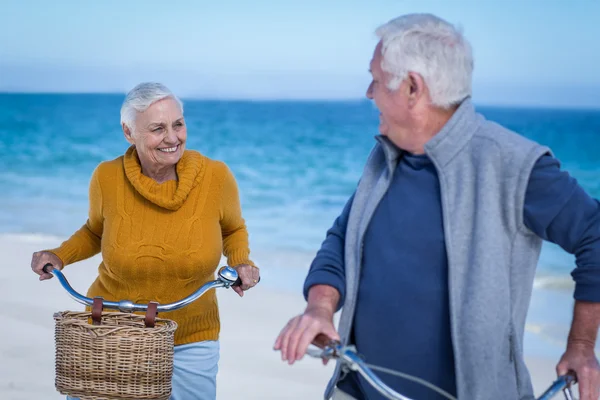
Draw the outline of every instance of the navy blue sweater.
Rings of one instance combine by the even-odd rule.
[[[364,238],[363,261],[351,341],[370,363],[420,377],[456,396],[453,354],[450,331],[446,249],[443,232],[440,188],[436,170],[426,155],[414,155],[404,154],[397,167],[392,184],[375,211]],[[567,172],[561,171],[559,162],[548,154],[538,160],[530,177],[525,199],[524,220],[526,226],[542,238],[555,243],[576,256],[577,268],[571,273],[576,282],[575,299],[600,302],[600,203],[589,196]],[[341,214],[335,221],[312,264],[304,286],[305,297],[312,285],[323,284],[335,287],[341,294],[339,308],[343,305],[345,293],[344,272],[344,238],[352,197]],[[438,394],[420,385],[387,375],[381,375],[384,382],[411,398],[428,399],[443,399]],[[341,389],[359,399],[384,399],[357,374],[351,373],[338,384]]]

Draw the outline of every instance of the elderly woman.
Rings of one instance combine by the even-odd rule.
[[[232,173],[224,163],[210,159],[195,151],[185,149],[187,133],[181,101],[166,87],[157,83],[142,83],[128,93],[121,109],[121,123],[125,138],[131,145],[123,156],[100,164],[92,175],[89,193],[89,217],[86,223],[58,248],[34,253],[31,266],[41,281],[53,277],[42,270],[47,262],[59,269],[102,252],[102,261],[97,278],[88,291],[88,297],[100,296],[108,300],[128,299],[140,303],[151,301],[166,303],[183,298],[208,281],[213,279],[222,254],[227,257],[228,264],[235,267],[243,283],[234,289],[240,296],[259,281],[259,271],[249,258],[248,234],[241,213],[237,185]],[[216,398],[216,378],[219,355],[219,314],[215,291],[211,291],[187,307],[169,313],[168,318],[176,322],[173,386],[172,400],[211,399]]]

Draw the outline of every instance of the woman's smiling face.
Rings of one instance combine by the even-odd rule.
[[[182,111],[175,99],[168,97],[154,103],[143,112],[137,114],[134,126],[134,130],[130,135],[126,135],[127,140],[136,147],[138,156],[143,167],[155,170],[159,170],[176,165],[184,153],[187,136],[187,131]]]

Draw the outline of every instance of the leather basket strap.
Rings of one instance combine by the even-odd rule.
[[[103,298],[101,297],[96,297],[93,299],[92,314],[92,324],[95,325],[101,325],[101,320],[103,308]]]
[[[145,326],[149,328],[151,328],[155,327],[156,319],[158,313],[157,309],[158,303],[156,302],[149,302],[145,317]]]

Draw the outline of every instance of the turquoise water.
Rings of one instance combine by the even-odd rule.
[[[326,231],[354,189],[377,133],[378,113],[369,101],[337,102],[270,102],[194,101],[185,101],[185,114],[188,127],[188,148],[198,150],[210,157],[225,161],[233,171],[239,183],[244,214],[250,230],[252,246],[260,252],[270,252],[286,262],[289,254],[302,254],[296,261],[305,267],[323,239]],[[119,111],[122,95],[34,95],[0,94],[0,144],[3,150],[0,161],[0,232],[66,236],[79,228],[86,220],[88,183],[92,171],[99,162],[121,156],[127,147],[119,126]],[[543,144],[550,146],[563,164],[595,198],[600,198],[600,111],[515,109],[480,107],[480,111],[486,116]],[[573,258],[554,246],[545,246],[540,264],[541,275],[562,276],[573,268]]]

